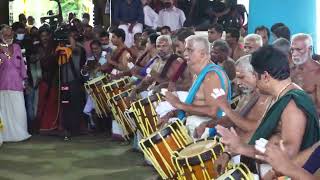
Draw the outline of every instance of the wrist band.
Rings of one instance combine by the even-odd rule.
[[[230,153],[225,151],[224,153],[223,151],[223,153],[228,155],[229,161],[232,157]]]

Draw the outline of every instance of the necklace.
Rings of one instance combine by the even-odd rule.
[[[291,81],[290,83],[289,83],[280,90],[275,100],[275,103],[278,99],[279,101],[280,96],[292,83]]]

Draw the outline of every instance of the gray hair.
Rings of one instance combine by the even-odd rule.
[[[254,69],[252,65],[251,64],[251,59],[252,55],[250,54],[248,55],[246,55],[241,57],[236,61],[235,66],[238,68],[243,70],[248,73],[254,73]]]
[[[212,44],[212,48],[217,48],[223,52],[227,54],[229,54],[230,50],[230,47],[226,41],[222,40],[215,40]]]
[[[294,34],[291,39],[291,44],[295,39],[300,38],[301,38],[305,39],[305,43],[306,43],[308,47],[313,46],[313,40],[310,34],[302,33],[297,33],[299,34]]]
[[[2,24],[1,26],[0,24],[0,35],[2,35],[5,30],[10,29],[12,28],[10,26],[6,24]]]
[[[260,46],[261,48],[263,45],[263,40],[261,36],[257,34],[249,34],[244,38],[244,42],[249,41],[254,41],[255,43],[256,44]]]
[[[283,38],[279,38],[275,40],[272,44],[273,47],[279,50],[288,56],[289,56],[290,52],[290,46],[291,46],[289,41],[287,39]]]
[[[210,55],[210,48],[208,39],[200,35],[192,35],[188,37],[187,37],[185,41],[187,43],[188,43],[192,44],[193,48],[199,49],[200,50],[204,50],[206,54]]]
[[[165,41],[169,43],[170,46],[172,46],[172,40],[170,36],[171,35],[160,35],[156,40],[156,44],[157,44],[161,41]]]

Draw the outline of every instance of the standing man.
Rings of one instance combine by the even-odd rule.
[[[186,18],[184,12],[180,9],[174,6],[173,1],[174,0],[163,0],[165,9],[160,10],[159,15],[158,27],[169,26],[171,30],[172,31],[176,31],[181,28],[182,28],[186,20]]]
[[[293,81],[299,85],[309,94],[310,94],[313,100],[316,105],[318,114],[320,114],[320,80],[318,77],[320,73],[320,63],[312,59],[312,54],[313,42],[312,37],[308,34],[298,33],[300,34],[295,34],[292,38],[291,47],[292,61],[294,65],[292,69],[291,68],[292,73],[292,77]]]
[[[14,34],[11,28],[6,25],[2,25],[0,32],[0,38],[1,42],[0,47],[0,109],[1,119],[5,128],[2,133],[2,137],[4,142],[8,141],[13,142],[22,141],[29,138],[30,136],[27,130],[27,116],[25,106],[23,91],[24,87],[23,84],[27,77],[26,68],[23,59],[20,47],[16,44],[13,44]]]
[[[142,33],[144,21],[143,7],[141,1],[139,0],[120,0],[122,1],[117,1],[115,6],[114,13],[114,22],[120,26],[117,27],[124,30],[126,35],[125,39],[125,44],[129,49],[133,44],[133,36],[137,33]]]

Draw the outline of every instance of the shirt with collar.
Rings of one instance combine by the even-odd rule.
[[[158,26],[160,27],[165,26],[169,26],[172,31],[174,31],[181,28],[186,20],[186,18],[184,12],[180,9],[174,6],[171,8],[162,9],[159,13],[159,17]]]

